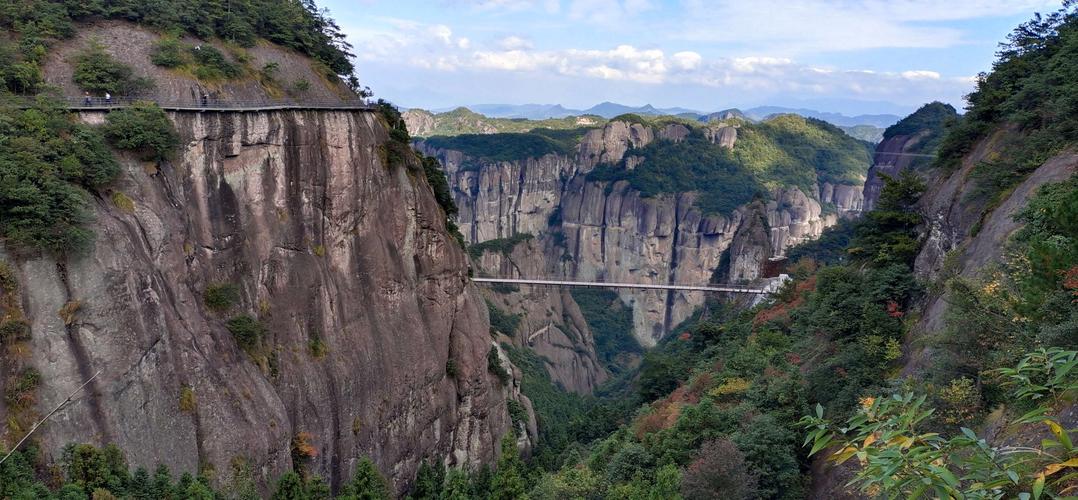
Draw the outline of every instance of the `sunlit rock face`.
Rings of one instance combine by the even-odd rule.
[[[61,261],[0,253],[16,269],[26,315],[32,324],[31,360],[46,381],[38,391],[39,410],[51,409],[98,369],[101,373],[82,397],[37,433],[49,458],[57,459],[68,442],[115,443],[125,450],[130,464],[152,468],[161,462],[177,473],[213,468],[223,485],[229,481],[234,460],[243,459],[264,484],[293,468],[292,441],[301,432],[318,453],[304,467],[337,485],[348,478],[358,457],[370,456],[403,490],[424,458],[472,467],[493,461],[498,439],[510,428],[506,398],[517,398],[529,409],[513,380],[505,385],[487,371],[491,342],[486,306],[469,279],[466,255],[444,228],[444,215],[424,177],[407,165],[386,165],[379,152],[389,137],[375,113],[355,111],[277,111],[236,113],[171,113],[182,144],[172,161],[156,166],[127,157],[114,188],[133,200],[133,210],[123,210],[100,198],[94,204],[96,242],[86,254]],[[241,350],[225,326],[226,319],[244,314],[259,318],[267,330],[261,347],[250,353]],[[203,300],[204,290],[213,283],[234,284],[239,298],[227,312],[209,310]],[[71,302],[79,306],[69,325],[56,312]],[[194,407],[178,410],[182,391],[193,395]],[[82,119],[99,122],[102,116],[87,112]]]
[[[624,182],[607,183],[587,181],[586,176],[597,164],[624,161],[625,168],[634,168],[639,160],[631,152],[656,140],[681,141],[689,129],[676,123],[657,129],[642,124],[617,121],[586,132],[572,155],[553,154],[519,161],[477,162],[458,151],[433,149],[420,141],[416,148],[439,159],[445,169],[459,209],[458,223],[467,241],[475,243],[526,233],[556,240],[558,244],[544,246],[551,277],[657,284],[709,282],[720,267],[719,282],[750,281],[759,277],[762,264],[769,259],[783,256],[788,247],[815,238],[843,217],[857,216],[863,209],[862,186],[822,183],[809,194],[795,188],[775,188],[769,202],[744,205],[727,214],[704,214],[694,205],[695,193],[688,192],[645,197]],[[703,293],[621,289],[618,294],[633,309],[634,333],[642,344],[651,346],[704,302]],[[737,128],[720,122],[708,125],[704,134],[713,142],[732,148],[737,142]]]

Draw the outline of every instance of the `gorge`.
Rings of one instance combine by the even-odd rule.
[[[1062,497],[1078,488],[1078,405],[1078,87],[1078,4],[1021,25],[1008,39],[991,71],[980,76],[963,112],[934,101],[880,130],[890,115],[864,115],[865,124],[836,113],[774,107],[697,113],[684,108],[627,107],[608,102],[574,115],[565,106],[486,106],[511,113],[545,113],[541,119],[485,116],[462,107],[439,114],[371,98],[353,66],[393,43],[355,48],[330,14],[310,1],[22,0],[0,8],[0,418],[0,499],[464,499],[959,498]],[[767,288],[763,295],[629,288],[580,288],[485,281],[481,277],[654,284],[737,285]],[[435,37],[430,50],[484,43],[401,20],[400,25]],[[691,58],[683,53],[667,63],[689,73]],[[505,49],[523,58],[525,40]]]

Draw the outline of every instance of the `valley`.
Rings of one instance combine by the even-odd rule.
[[[0,8],[0,380],[0,499],[382,499],[1063,498],[1078,488],[1078,411],[1078,106],[1075,96],[1078,7],[1069,3],[1014,30],[961,108],[933,100],[905,117],[873,112],[846,114],[799,107],[629,106],[610,101],[594,106],[487,104],[432,112],[374,98],[357,71],[380,46],[352,46],[347,30],[313,2],[172,2],[28,0]],[[466,49],[473,42],[435,29],[440,45]],[[683,52],[668,63],[689,72],[693,58]],[[523,59],[525,41],[514,40],[507,52]]]

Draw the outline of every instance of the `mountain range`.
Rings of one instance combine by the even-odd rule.
[[[881,128],[885,128],[899,121],[901,117],[893,114],[864,114],[851,116],[835,112],[821,111],[813,109],[776,106],[759,106],[743,110],[730,109],[714,113],[679,107],[659,108],[649,104],[641,106],[632,106],[606,101],[586,109],[567,108],[559,104],[479,104],[466,106],[471,110],[489,117],[498,118],[538,120],[584,115],[595,115],[609,119],[622,114],[632,113],[643,115],[680,115],[699,119],[730,112],[738,113],[755,120],[763,119],[770,115],[790,113],[823,120],[838,126],[849,127],[860,125],[870,125]],[[449,111],[454,108],[432,110],[438,112]]]

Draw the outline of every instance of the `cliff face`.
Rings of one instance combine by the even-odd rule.
[[[1012,130],[1000,129],[977,145],[954,172],[927,171],[930,187],[919,202],[919,208],[926,220],[925,241],[915,263],[915,274],[927,281],[945,279],[951,276],[977,278],[992,265],[1003,260],[1009,239],[1022,226],[1012,218],[1044,184],[1062,182],[1078,172],[1078,155],[1071,153],[1060,154],[1048,160],[993,206],[985,196],[978,196],[976,180],[971,174],[977,164],[997,152],[999,142]],[[934,292],[925,297],[921,318],[911,331],[915,338],[945,332],[948,303],[946,292]],[[932,362],[932,348],[916,348],[910,353],[905,371],[912,374]]]
[[[211,467],[223,483],[229,479],[233,459],[246,459],[261,481],[269,481],[293,467],[292,438],[303,432],[318,452],[306,465],[336,485],[348,478],[355,460],[369,454],[401,489],[425,457],[470,467],[494,459],[498,439],[511,427],[505,400],[522,397],[512,381],[507,388],[487,371],[487,354],[491,347],[486,309],[475,287],[468,283],[466,257],[444,228],[443,215],[422,175],[404,166],[386,166],[380,154],[389,135],[373,113],[280,111],[249,113],[171,113],[182,144],[175,161],[157,167],[127,157],[117,189],[135,202],[132,211],[119,208],[106,199],[96,199],[95,245],[85,255],[58,262],[50,258],[18,258],[0,248],[23,284],[21,300],[33,331],[31,359],[46,381],[38,391],[39,410],[51,408],[96,371],[102,372],[75,404],[52,419],[38,435],[53,458],[67,442],[117,443],[133,465],[167,464],[176,472]],[[228,318],[243,314],[258,318],[267,329],[260,347],[250,355],[239,348],[224,324]],[[203,302],[204,289],[217,282],[235,285],[241,299],[227,312],[211,312]],[[56,312],[75,304],[77,312],[68,324]],[[103,115],[84,114],[84,121],[99,122]],[[195,398],[180,411],[181,394]],[[448,360],[455,362],[456,376],[447,375]]]
[[[553,382],[566,390],[588,395],[609,377],[598,360],[593,335],[578,306],[565,288],[523,286],[496,288],[483,293],[499,309],[518,316],[520,320],[517,333],[504,340],[520,347],[527,347],[540,356]],[[533,239],[517,245],[508,253],[486,251],[476,262],[481,273],[502,277],[514,277],[549,276],[556,272],[545,257],[546,253],[555,252],[555,248],[543,249],[543,243]]]
[[[882,175],[894,177],[900,173],[911,168],[918,157],[908,155],[920,153],[919,145],[930,135],[930,130],[923,130],[909,135],[899,135],[887,138],[877,145],[873,163],[868,172],[863,194],[865,211],[874,210],[884,183]]]
[[[632,151],[658,139],[680,141],[690,132],[683,125],[673,124],[657,129],[636,123],[616,121],[585,133],[572,155],[551,154],[519,161],[476,162],[458,151],[433,149],[420,142],[418,149],[439,158],[447,172],[459,209],[459,225],[467,240],[474,243],[526,233],[559,240],[545,256],[554,277],[657,284],[709,282],[725,251],[734,247],[728,271],[718,278],[723,281],[753,280],[759,277],[761,264],[770,258],[781,257],[789,246],[814,238],[843,216],[853,216],[862,210],[861,186],[821,184],[814,192],[807,194],[796,188],[775,188],[769,203],[740,207],[728,215],[705,215],[695,207],[693,192],[645,197],[622,181],[612,183],[587,181],[586,174],[599,164],[627,160],[627,168],[634,166]],[[642,345],[652,346],[667,332],[690,315],[706,298],[699,293],[621,290],[619,295],[634,310],[634,331]],[[704,130],[709,140],[730,148],[736,144],[737,128],[717,122]],[[739,232],[748,212],[758,213],[760,221],[755,230]]]

